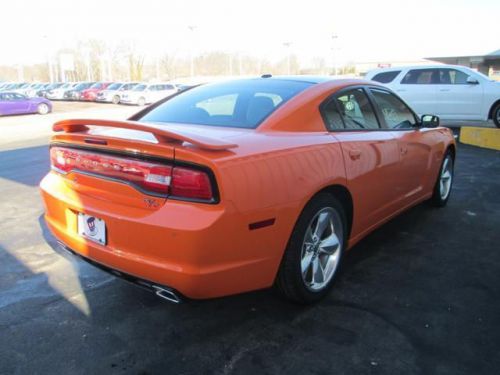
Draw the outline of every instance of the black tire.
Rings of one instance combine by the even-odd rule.
[[[120,97],[119,95],[115,95],[114,97],[113,95],[112,102],[114,104],[119,104],[120,102]]]
[[[451,194],[454,176],[454,160],[452,152],[449,149],[445,154],[443,158],[435,184],[432,197],[431,196],[430,202],[433,206],[438,207],[444,207],[447,203]],[[444,196],[443,191],[442,179],[443,175],[443,169],[445,167],[445,163],[451,163],[446,166],[447,169],[449,165],[451,175],[448,192]]]
[[[146,103],[146,101],[144,97],[140,97],[138,100],[137,104],[140,106],[144,106]]]
[[[346,241],[347,230],[346,217],[342,204],[334,197],[330,194],[326,193],[318,193],[306,206],[302,212],[295,226],[290,238],[281,263],[275,283],[276,290],[286,298],[295,302],[302,304],[308,304],[316,302],[324,298],[333,285],[339,270]],[[303,276],[302,267],[303,255],[306,248],[306,236],[311,225],[313,225],[315,217],[324,210],[331,210],[338,215],[339,228],[335,228],[335,232],[341,232],[337,237],[339,241],[338,252],[338,259],[328,282],[318,290],[312,290]],[[310,272],[314,272],[312,268]]]
[[[497,103],[493,109],[492,112],[492,117],[493,121],[497,128],[500,128],[500,103]]]

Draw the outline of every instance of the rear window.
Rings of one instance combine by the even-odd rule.
[[[167,122],[214,126],[221,126],[245,128],[255,128],[277,108],[291,98],[312,85],[310,82],[293,81],[273,79],[257,79],[249,80],[233,81],[200,86],[184,92],[171,98],[144,115],[140,120],[150,122],[163,123]]]
[[[375,75],[372,79],[374,81],[376,81],[382,83],[388,83],[392,82],[401,71],[399,70],[396,71],[382,72]]]

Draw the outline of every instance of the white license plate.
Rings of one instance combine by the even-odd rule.
[[[78,234],[85,238],[96,242],[105,246],[106,242],[106,226],[104,220],[100,219],[96,217],[81,213],[78,213]]]

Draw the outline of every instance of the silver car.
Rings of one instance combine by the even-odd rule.
[[[114,83],[109,86],[106,90],[102,90],[97,94],[96,101],[100,102],[104,102],[116,104],[120,103],[122,93],[127,90],[130,90],[138,84],[138,82],[132,82],[128,83]]]

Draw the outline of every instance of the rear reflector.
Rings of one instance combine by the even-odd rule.
[[[159,194],[163,196],[172,196],[176,198],[182,198],[207,201],[212,201],[214,198],[211,181],[207,173],[199,169],[187,167],[180,167],[142,160],[104,154],[76,149],[55,146],[50,148],[50,156],[52,169],[65,174],[74,170],[110,178],[129,183],[147,193]]]

